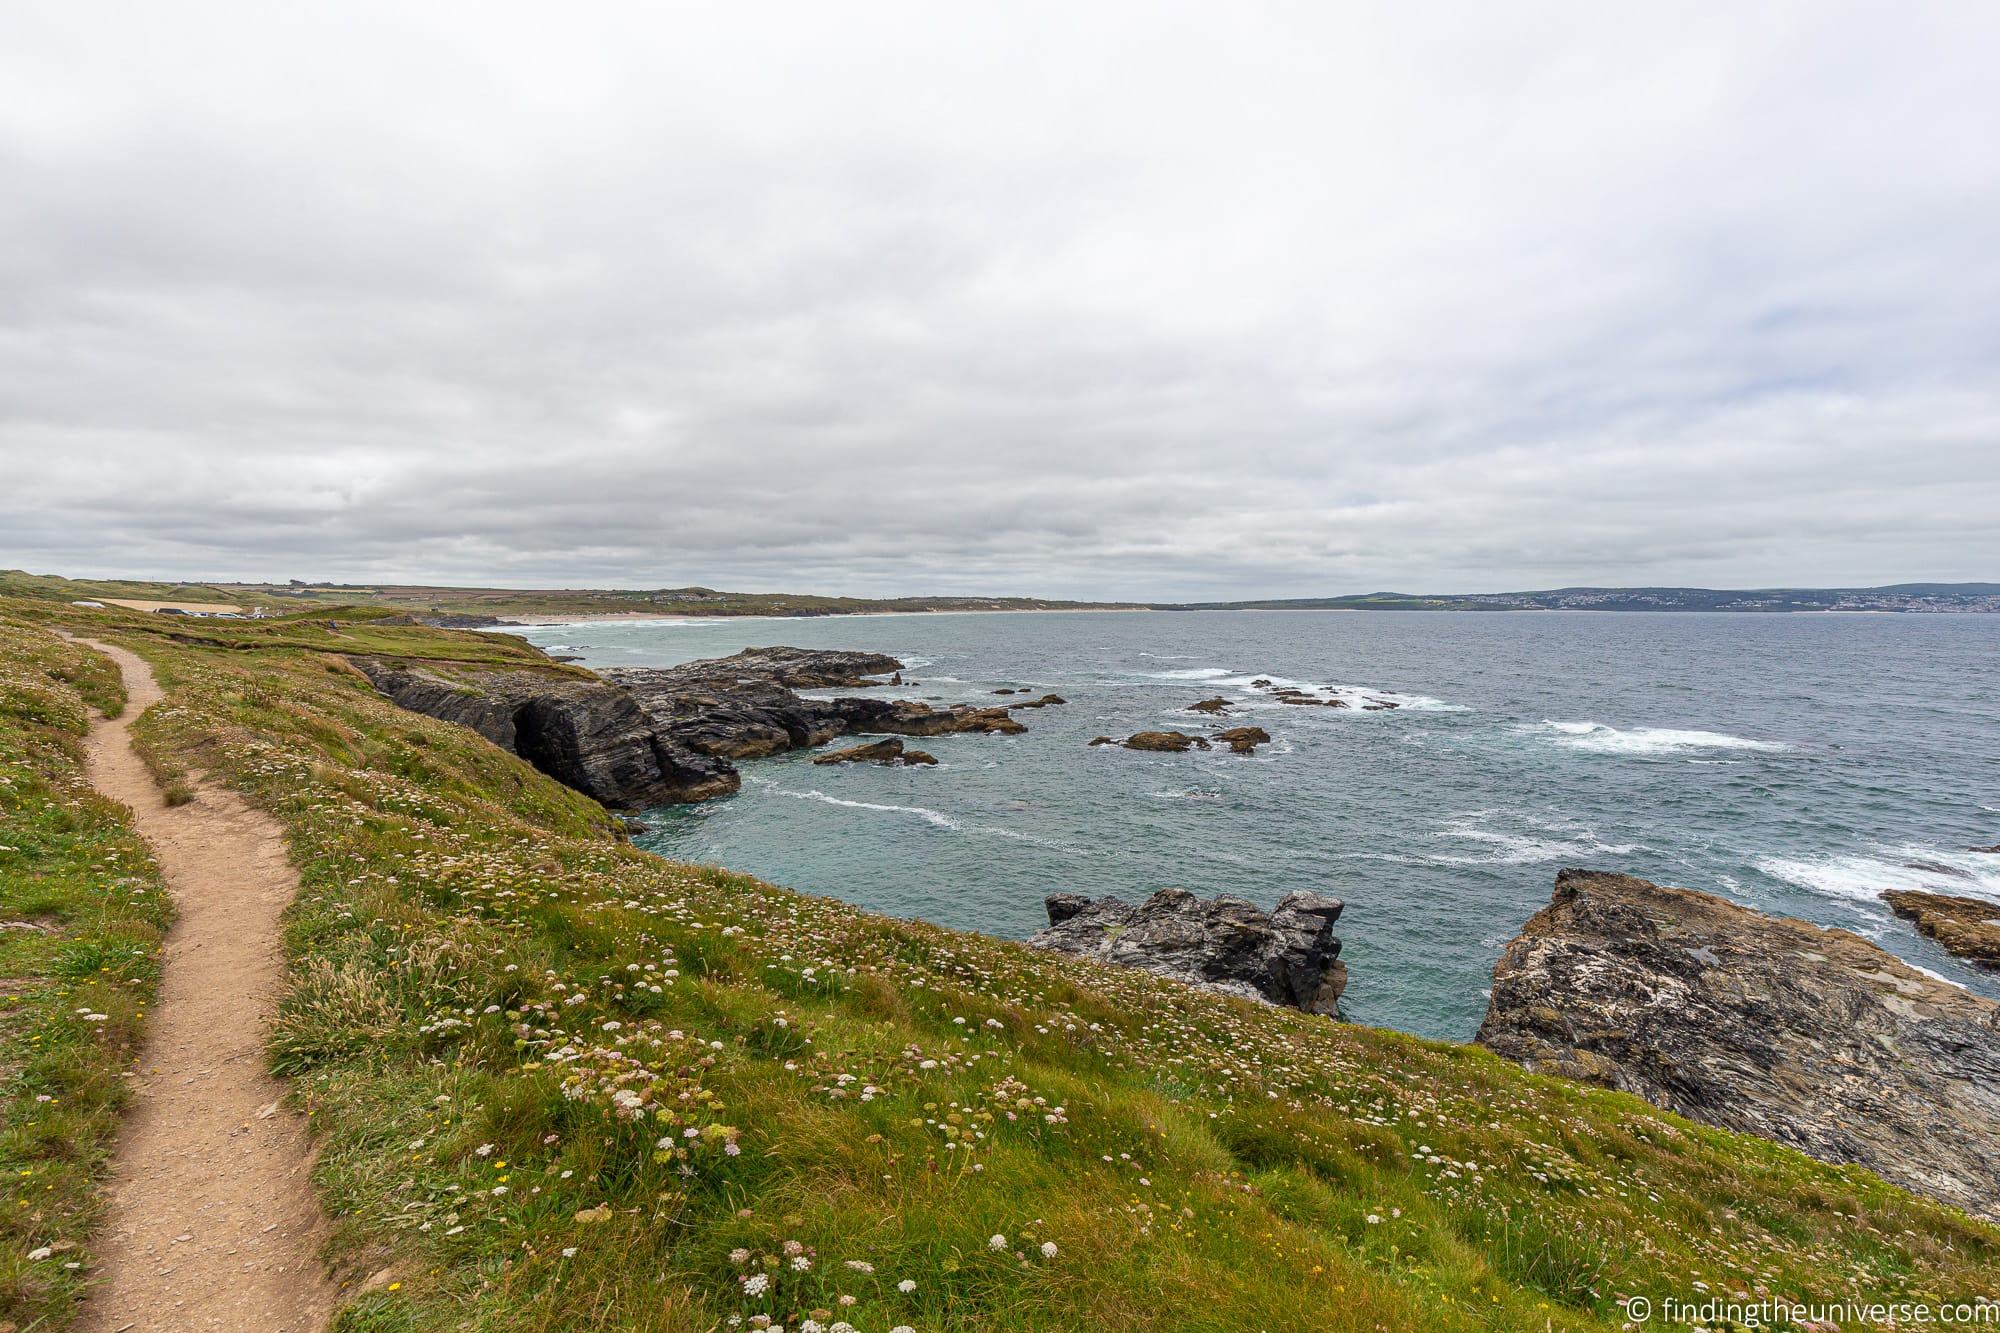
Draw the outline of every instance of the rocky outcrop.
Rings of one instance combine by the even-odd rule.
[[[1919,891],[1891,890],[1880,895],[1898,916],[1912,921],[1919,932],[1934,939],[1949,952],[1985,968],[2000,969],[2000,903]]]
[[[702,801],[737,790],[741,781],[732,761],[817,746],[849,733],[928,736],[965,732],[1017,733],[1027,729],[1002,707],[934,709],[919,701],[878,697],[803,698],[796,690],[851,687],[900,668],[896,659],[878,654],[777,647],[668,668],[615,670],[601,676],[464,669],[453,675],[379,659],[353,659],[379,690],[406,708],[470,727],[564,782],[614,807]],[[936,762],[914,750],[901,756],[904,763]]]
[[[1271,737],[1263,728],[1255,726],[1246,726],[1216,731],[1212,736],[1213,741],[1227,745],[1233,752],[1243,754],[1254,753],[1258,745],[1270,743]]]
[[[1089,742],[1089,746],[1116,745],[1132,750],[1170,753],[1183,753],[1193,750],[1210,751],[1215,743],[1220,743],[1237,753],[1254,753],[1257,746],[1271,742],[1271,736],[1261,727],[1247,726],[1222,730],[1206,735],[1192,735],[1176,731],[1149,731],[1137,733],[1121,741],[1109,736],[1097,736]]]
[[[1217,696],[1188,705],[1187,711],[1192,711],[1206,713],[1213,715],[1228,712],[1230,708],[1228,700],[1221,696]]]
[[[1506,948],[1494,972],[1491,1003],[1477,1041],[1533,1069],[1619,1088],[1699,1121],[1768,1137],[1830,1162],[1862,1164],[1890,1181],[1992,1220],[2000,1215],[2000,1006],[1917,971],[1854,934],[1753,912],[1719,897],[1613,874],[1565,869],[1551,901]]]
[[[1185,752],[1191,749],[1207,750],[1211,748],[1209,742],[1204,738],[1175,731],[1147,731],[1134,734],[1121,743],[1125,748],[1143,751],[1166,752]]]
[[[1341,900],[1310,892],[1289,893],[1270,914],[1237,897],[1199,898],[1185,889],[1165,889],[1136,905],[1110,896],[1094,900],[1075,894],[1050,894],[1045,903],[1051,925],[1028,939],[1029,945],[1156,973],[1204,989],[1336,1017],[1347,980],[1346,967],[1339,959],[1341,940],[1331,932],[1343,906]]]
[[[937,761],[934,756],[920,750],[906,749],[903,740],[891,738],[886,740],[836,750],[814,757],[814,765],[830,765],[861,762],[867,762],[888,765],[935,765]]]
[[[419,625],[432,628],[449,629],[485,629],[494,628],[506,623],[496,616],[484,614],[433,611],[404,613],[384,617],[375,623],[383,625]]]
[[[1058,694],[1050,693],[1031,701],[1017,702],[1006,706],[1011,709],[1038,709],[1053,705],[1062,705],[1067,703],[1066,699]]]
[[[450,678],[422,668],[357,657],[353,662],[381,692],[403,708],[470,728],[562,782],[610,806],[626,807],[705,800],[737,790],[741,780],[732,766],[664,739],[631,694],[596,678],[548,675],[529,671],[483,672],[469,678]]]

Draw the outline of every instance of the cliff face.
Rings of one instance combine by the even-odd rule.
[[[471,728],[559,780],[609,806],[628,807],[702,801],[738,790],[741,778],[731,761],[819,745],[847,732],[929,736],[957,732],[1013,732],[1025,729],[1002,708],[934,709],[920,702],[877,697],[803,698],[795,689],[879,686],[867,676],[898,671],[897,659],[877,654],[770,647],[669,668],[615,670],[602,678],[484,670],[447,676],[435,671],[369,658],[352,659],[378,689],[402,707]]]
[[[741,779],[731,765],[666,739],[628,692],[600,680],[552,677],[531,672],[482,672],[468,682],[368,659],[355,660],[377,689],[404,708],[470,728],[571,787],[607,805],[625,807],[704,800],[736,790]]]
[[[1340,900],[1309,892],[1288,894],[1269,915],[1246,900],[1229,897],[1201,899],[1184,889],[1165,889],[1136,905],[1111,897],[1092,900],[1076,894],[1053,894],[1045,902],[1051,925],[1028,939],[1030,945],[1160,974],[1202,988],[1336,1017],[1348,975],[1339,958],[1342,942],[1331,932],[1343,906]]]
[[[1830,1162],[1862,1164],[1895,1183],[1996,1221],[2000,1216],[2000,1006],[1918,972],[1856,935],[1750,911],[1718,897],[1614,874],[1564,870],[1550,905],[1531,919],[1499,960],[1480,1043],[1535,1070],[1619,1088],[1702,1122],[1766,1136]]]

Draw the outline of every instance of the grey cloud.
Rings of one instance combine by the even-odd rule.
[[[1392,15],[1375,6],[919,6],[452,8],[30,8],[10,21],[0,91],[0,562],[67,572],[1157,596],[1503,587],[1573,582],[1831,583],[1995,576],[2000,513],[2000,181],[1986,136],[2000,109],[1983,57],[2000,37],[2000,11],[1973,6],[1570,7]]]

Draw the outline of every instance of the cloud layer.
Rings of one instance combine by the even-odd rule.
[[[924,3],[903,5],[549,6],[14,6],[0,78],[0,563],[90,573],[1190,597],[1630,583],[1845,583],[2000,576],[2000,182],[1990,132],[2000,121],[2000,8],[1966,4],[1458,7]]]

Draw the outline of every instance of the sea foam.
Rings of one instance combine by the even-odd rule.
[[[2000,856],[1929,848],[1912,844],[1894,848],[1879,848],[1872,854],[1845,854],[1806,858],[1769,857],[1756,860],[1755,867],[1768,876],[1827,897],[1874,903],[1886,889],[1911,889],[1950,895],[2000,900]]]
[[[1629,755],[1663,755],[1698,750],[1783,751],[1792,748],[1786,745],[1703,730],[1668,728],[1645,728],[1621,729],[1592,721],[1561,721],[1545,720],[1542,725],[1556,733],[1555,742],[1568,748],[1594,753]]]

